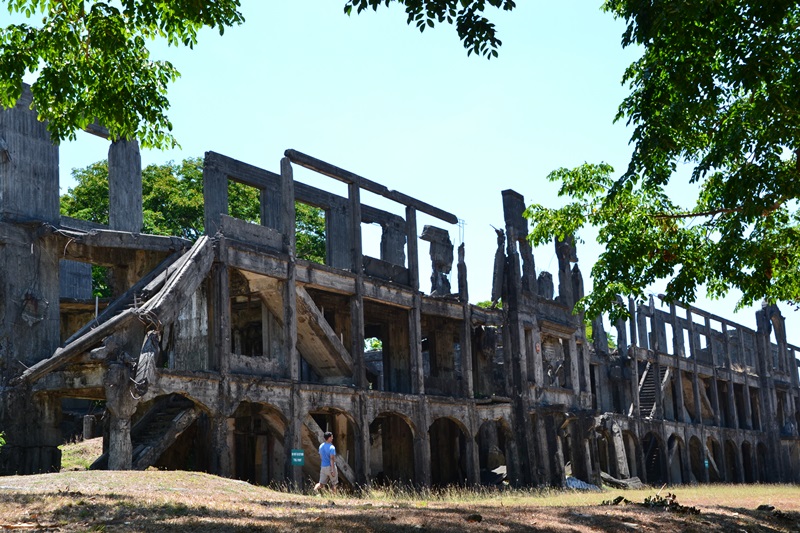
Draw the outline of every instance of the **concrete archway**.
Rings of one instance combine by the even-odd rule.
[[[498,485],[503,483],[508,475],[508,463],[510,452],[509,446],[513,441],[513,437],[509,423],[503,417],[495,420],[486,421],[479,428],[476,441],[478,451],[481,483],[488,485]]]
[[[330,407],[316,409],[308,413],[305,419],[301,430],[302,436],[302,443],[305,454],[304,474],[314,482],[319,477],[320,459],[318,452],[318,448],[322,441],[324,432],[330,431],[333,435],[339,469],[339,483],[354,489],[357,482],[358,461],[368,453],[363,448],[360,430],[350,414],[342,409]]]
[[[466,432],[463,424],[452,418],[444,417],[434,420],[429,429],[429,433],[431,464],[431,482],[433,486],[443,486],[455,484],[465,484],[467,480],[467,459]]]
[[[724,461],[722,448],[717,440],[710,436],[706,439],[706,460],[708,465],[707,470],[708,470],[709,482],[719,482],[724,481],[725,472],[723,467]]]
[[[635,435],[629,431],[625,431],[623,434],[623,439],[630,477],[639,477],[642,470],[639,459],[639,444]]]
[[[284,437],[288,421],[277,408],[268,404],[242,402],[229,419],[229,426],[233,433],[233,476],[253,484],[264,485],[281,482],[285,479],[285,460]]]
[[[767,463],[768,452],[766,444],[759,442],[756,447],[757,481],[760,482],[768,482],[767,470],[768,472]]]
[[[755,483],[757,479],[756,476],[755,465],[753,459],[753,453],[752,446],[748,441],[744,441],[741,446],[742,460],[744,479],[746,483]]]
[[[654,484],[662,484],[668,482],[667,477],[666,458],[663,444],[658,435],[654,432],[647,432],[642,439],[642,448],[644,453],[645,469],[647,483]]]
[[[727,439],[724,446],[725,458],[725,481],[729,483],[734,483],[738,481],[737,476],[737,462],[736,458],[737,454],[737,448],[733,440]]]
[[[619,469],[616,462],[612,437],[604,427],[597,427],[595,430],[595,438],[597,454],[596,462],[599,466],[601,471],[607,473],[616,478],[620,477]]]
[[[407,417],[393,412],[386,412],[379,415],[373,420],[369,427],[370,437],[370,470],[372,482],[378,485],[389,484],[395,484],[412,486],[416,484],[414,453],[414,438],[415,432],[413,424]]]
[[[684,477],[684,467],[686,456],[686,452],[683,440],[677,434],[672,434],[668,441],[668,476],[670,484],[684,484],[688,482]]]

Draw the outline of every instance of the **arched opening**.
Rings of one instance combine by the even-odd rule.
[[[488,485],[500,485],[506,480],[508,473],[508,465],[509,443],[513,440],[508,422],[502,419],[487,421],[480,426],[476,440],[478,447],[481,483]]]
[[[638,447],[637,438],[630,432],[627,431],[623,433],[624,444],[625,446],[625,451],[630,477],[639,477],[639,472],[642,470],[639,468],[638,453],[637,454]]]
[[[669,479],[671,484],[683,484],[687,483],[683,474],[683,466],[685,462],[685,449],[684,444],[681,438],[674,434],[668,439],[668,447],[669,453],[668,457]]]
[[[323,441],[324,433],[330,431],[334,437],[333,443],[335,447],[339,474],[339,484],[355,488],[356,484],[356,459],[361,456],[357,428],[349,414],[341,410],[333,408],[314,410],[306,416],[302,429],[302,441],[305,452],[305,459],[304,474],[316,483],[319,477],[321,461],[318,450]]]
[[[648,484],[662,484],[667,482],[666,474],[664,450],[659,438],[654,432],[649,432],[642,438],[642,446],[644,453],[646,480]]]
[[[411,423],[404,417],[395,413],[383,413],[374,419],[369,427],[371,452],[370,457],[370,470],[373,483],[379,485],[389,483],[412,486],[416,483],[415,474],[414,451],[414,433]]]
[[[722,450],[720,445],[714,438],[709,436],[706,442],[706,458],[709,482],[720,482],[724,480],[724,471],[722,470],[723,460]]]
[[[736,456],[737,446],[730,440],[725,440],[725,478],[726,482],[731,483],[737,482],[737,478],[736,465],[737,465]]]
[[[273,406],[265,404],[242,402],[232,416],[233,437],[234,477],[254,484],[265,485],[285,479],[284,465],[285,461],[284,438],[286,427],[286,421],[282,414]]]
[[[181,470],[210,471],[212,451],[209,437],[210,431],[209,418],[203,404],[180,394],[171,394],[160,396],[140,404],[135,415],[132,419],[131,435],[132,455],[132,469],[143,470],[151,466],[164,469]],[[109,459],[108,454],[109,438],[106,430],[103,445],[103,454],[91,464],[90,469],[107,469]]]
[[[619,478],[620,476],[614,457],[614,453],[613,442],[607,430],[598,426],[596,429],[596,438],[595,438],[597,453],[597,464],[599,464],[601,471],[609,474],[613,477]]]
[[[752,447],[750,443],[746,441],[744,441],[741,446],[743,468],[744,472],[744,479],[746,483],[754,483],[756,480],[756,474],[754,470],[754,466],[752,454]]]
[[[697,436],[692,436],[689,440],[689,453],[692,482],[697,483],[705,482],[705,465],[703,457],[702,444],[700,440]]]
[[[437,418],[429,428],[430,453],[431,461],[431,481],[433,486],[444,486],[452,484],[464,484],[467,478],[466,457],[466,432],[462,429],[461,425],[451,418]]]

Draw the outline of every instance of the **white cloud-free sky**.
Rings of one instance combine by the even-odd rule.
[[[347,17],[343,13],[344,0],[242,0],[245,25],[227,29],[224,36],[205,30],[194,50],[152,45],[153,58],[171,60],[183,75],[170,89],[170,115],[181,150],[143,152],[143,164],[178,160],[212,150],[276,172],[284,150],[292,147],[456,214],[463,221],[471,301],[489,299],[496,228],[504,226],[500,191],[511,188],[524,195],[526,202],[558,206],[557,187],[544,179],[553,168],[605,161],[623,172],[630,157],[630,128],[612,121],[626,90],[620,83],[625,68],[636,56],[636,50],[623,50],[620,45],[624,24],[599,10],[601,1],[519,2],[514,12],[488,11],[503,42],[498,59],[468,57],[453,28],[445,24],[421,33],[406,25],[405,14],[398,5]],[[72,185],[69,171],[106,157],[107,143],[82,134],[80,140],[61,147],[62,192]],[[755,328],[753,309],[733,315],[736,295],[720,302],[698,301],[697,306]],[[600,251],[588,232],[578,254],[588,290],[591,265]],[[537,271],[558,269],[552,246],[536,250]],[[344,194],[341,185],[331,180],[316,180],[298,168],[295,178]],[[418,224],[432,223],[448,229],[456,245],[460,243],[460,228],[422,217]],[[797,341],[795,312],[784,306],[790,341]],[[364,193],[364,201],[399,213],[398,207]],[[678,195],[693,191],[684,177],[670,186]],[[375,240],[365,246],[365,254],[378,255]]]

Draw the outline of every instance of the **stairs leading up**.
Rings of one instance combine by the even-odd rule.
[[[132,450],[132,470],[144,470],[156,463],[161,456],[196,419],[200,415],[200,410],[193,402],[178,395],[173,395],[156,402],[149,411],[134,426],[131,432]],[[108,465],[108,457],[105,453],[91,465],[90,469],[106,469]]]
[[[667,374],[667,368],[660,366],[658,372],[655,371],[655,366],[648,362],[639,385],[639,413],[641,417],[649,418],[653,416],[656,404],[656,386],[661,387]]]

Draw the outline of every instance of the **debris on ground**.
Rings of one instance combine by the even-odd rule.
[[[566,488],[577,490],[582,490],[589,491],[600,492],[603,490],[594,484],[587,483],[572,476],[567,476],[565,484]]]
[[[672,493],[667,493],[666,496],[655,495],[646,497],[643,502],[640,503],[629,500],[623,496],[619,496],[611,500],[605,500],[599,505],[635,505],[647,508],[660,508],[670,512],[674,512],[682,514],[700,514],[700,510],[696,507],[682,505],[677,502],[677,495]]]

